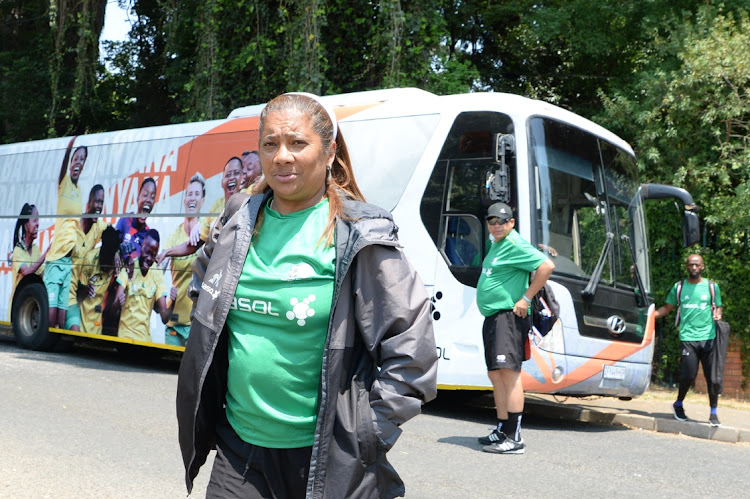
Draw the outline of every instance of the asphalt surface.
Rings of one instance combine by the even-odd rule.
[[[703,404],[684,402],[684,408],[689,421],[679,421],[675,419],[672,410],[671,401],[637,398],[630,400],[622,400],[610,397],[599,397],[579,398],[526,393],[524,413],[543,417],[594,423],[622,425],[634,428],[665,433],[682,434],[693,437],[735,443],[750,443],[750,410],[736,409],[722,406],[720,399],[718,410],[718,416],[722,425],[714,428],[708,424],[709,408],[707,402]]]

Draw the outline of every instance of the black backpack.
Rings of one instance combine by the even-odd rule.
[[[532,299],[532,320],[533,326],[541,336],[545,336],[551,329],[559,317],[560,308],[550,284],[546,283]]]

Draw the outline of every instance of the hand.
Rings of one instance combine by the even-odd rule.
[[[162,251],[156,256],[155,260],[156,264],[160,266],[163,261],[166,257],[166,251]]]
[[[538,243],[538,248],[542,251],[547,251],[550,256],[554,257],[558,256],[558,253],[556,249],[541,243],[539,245]]]
[[[719,310],[714,310],[713,315],[713,319],[716,321],[721,321],[722,319],[722,312]]]
[[[120,254],[124,257],[131,254],[135,249],[135,247],[131,242],[127,241],[126,241],[122,243],[121,244],[119,250],[120,250]]]
[[[173,304],[174,304],[177,298],[178,292],[178,291],[176,287],[171,287],[170,292],[170,299]]]
[[[517,316],[525,319],[528,315],[528,308],[531,304],[524,299],[525,298],[520,298],[515,304],[513,309],[513,313]]]
[[[200,239],[201,224],[197,222],[193,227],[189,236],[188,243],[191,246],[195,246],[199,243]]]

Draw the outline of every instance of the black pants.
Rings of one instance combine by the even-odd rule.
[[[273,498],[292,499],[305,497],[312,447],[285,449],[276,449],[261,447],[244,442],[238,435],[224,417],[217,427],[217,452],[206,493],[206,497],[219,499],[236,498],[250,499],[263,498]]]
[[[703,370],[706,380],[709,397],[709,402],[711,407],[717,407],[718,403],[718,393],[711,377],[712,359],[712,351],[714,347],[714,340],[694,341],[685,341],[681,342],[682,355],[681,360],[681,370],[680,385],[678,395],[678,400],[682,401],[693,383],[697,375],[699,363],[703,365]]]

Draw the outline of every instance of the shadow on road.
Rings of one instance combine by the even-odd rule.
[[[492,392],[460,391],[440,391],[437,398],[424,406],[422,413],[436,417],[457,419],[480,424],[486,424],[488,429],[493,427],[497,421]],[[577,432],[604,432],[629,431],[627,427],[561,419],[555,416],[545,417],[538,409],[524,414],[523,419],[523,427],[543,431],[549,430],[554,431],[563,430]],[[443,438],[439,441],[475,448],[477,444],[475,439],[455,436]],[[527,409],[530,403],[527,399]]]
[[[151,348],[141,348],[126,344],[127,349],[119,351],[108,343],[100,342],[93,340],[80,340],[76,339],[72,341],[68,338],[61,339],[54,351],[48,352],[27,350],[20,347],[16,344],[12,333],[0,329],[0,353],[6,352],[25,360],[60,363],[88,369],[116,372],[152,371],[177,374],[181,356],[175,352]]]

